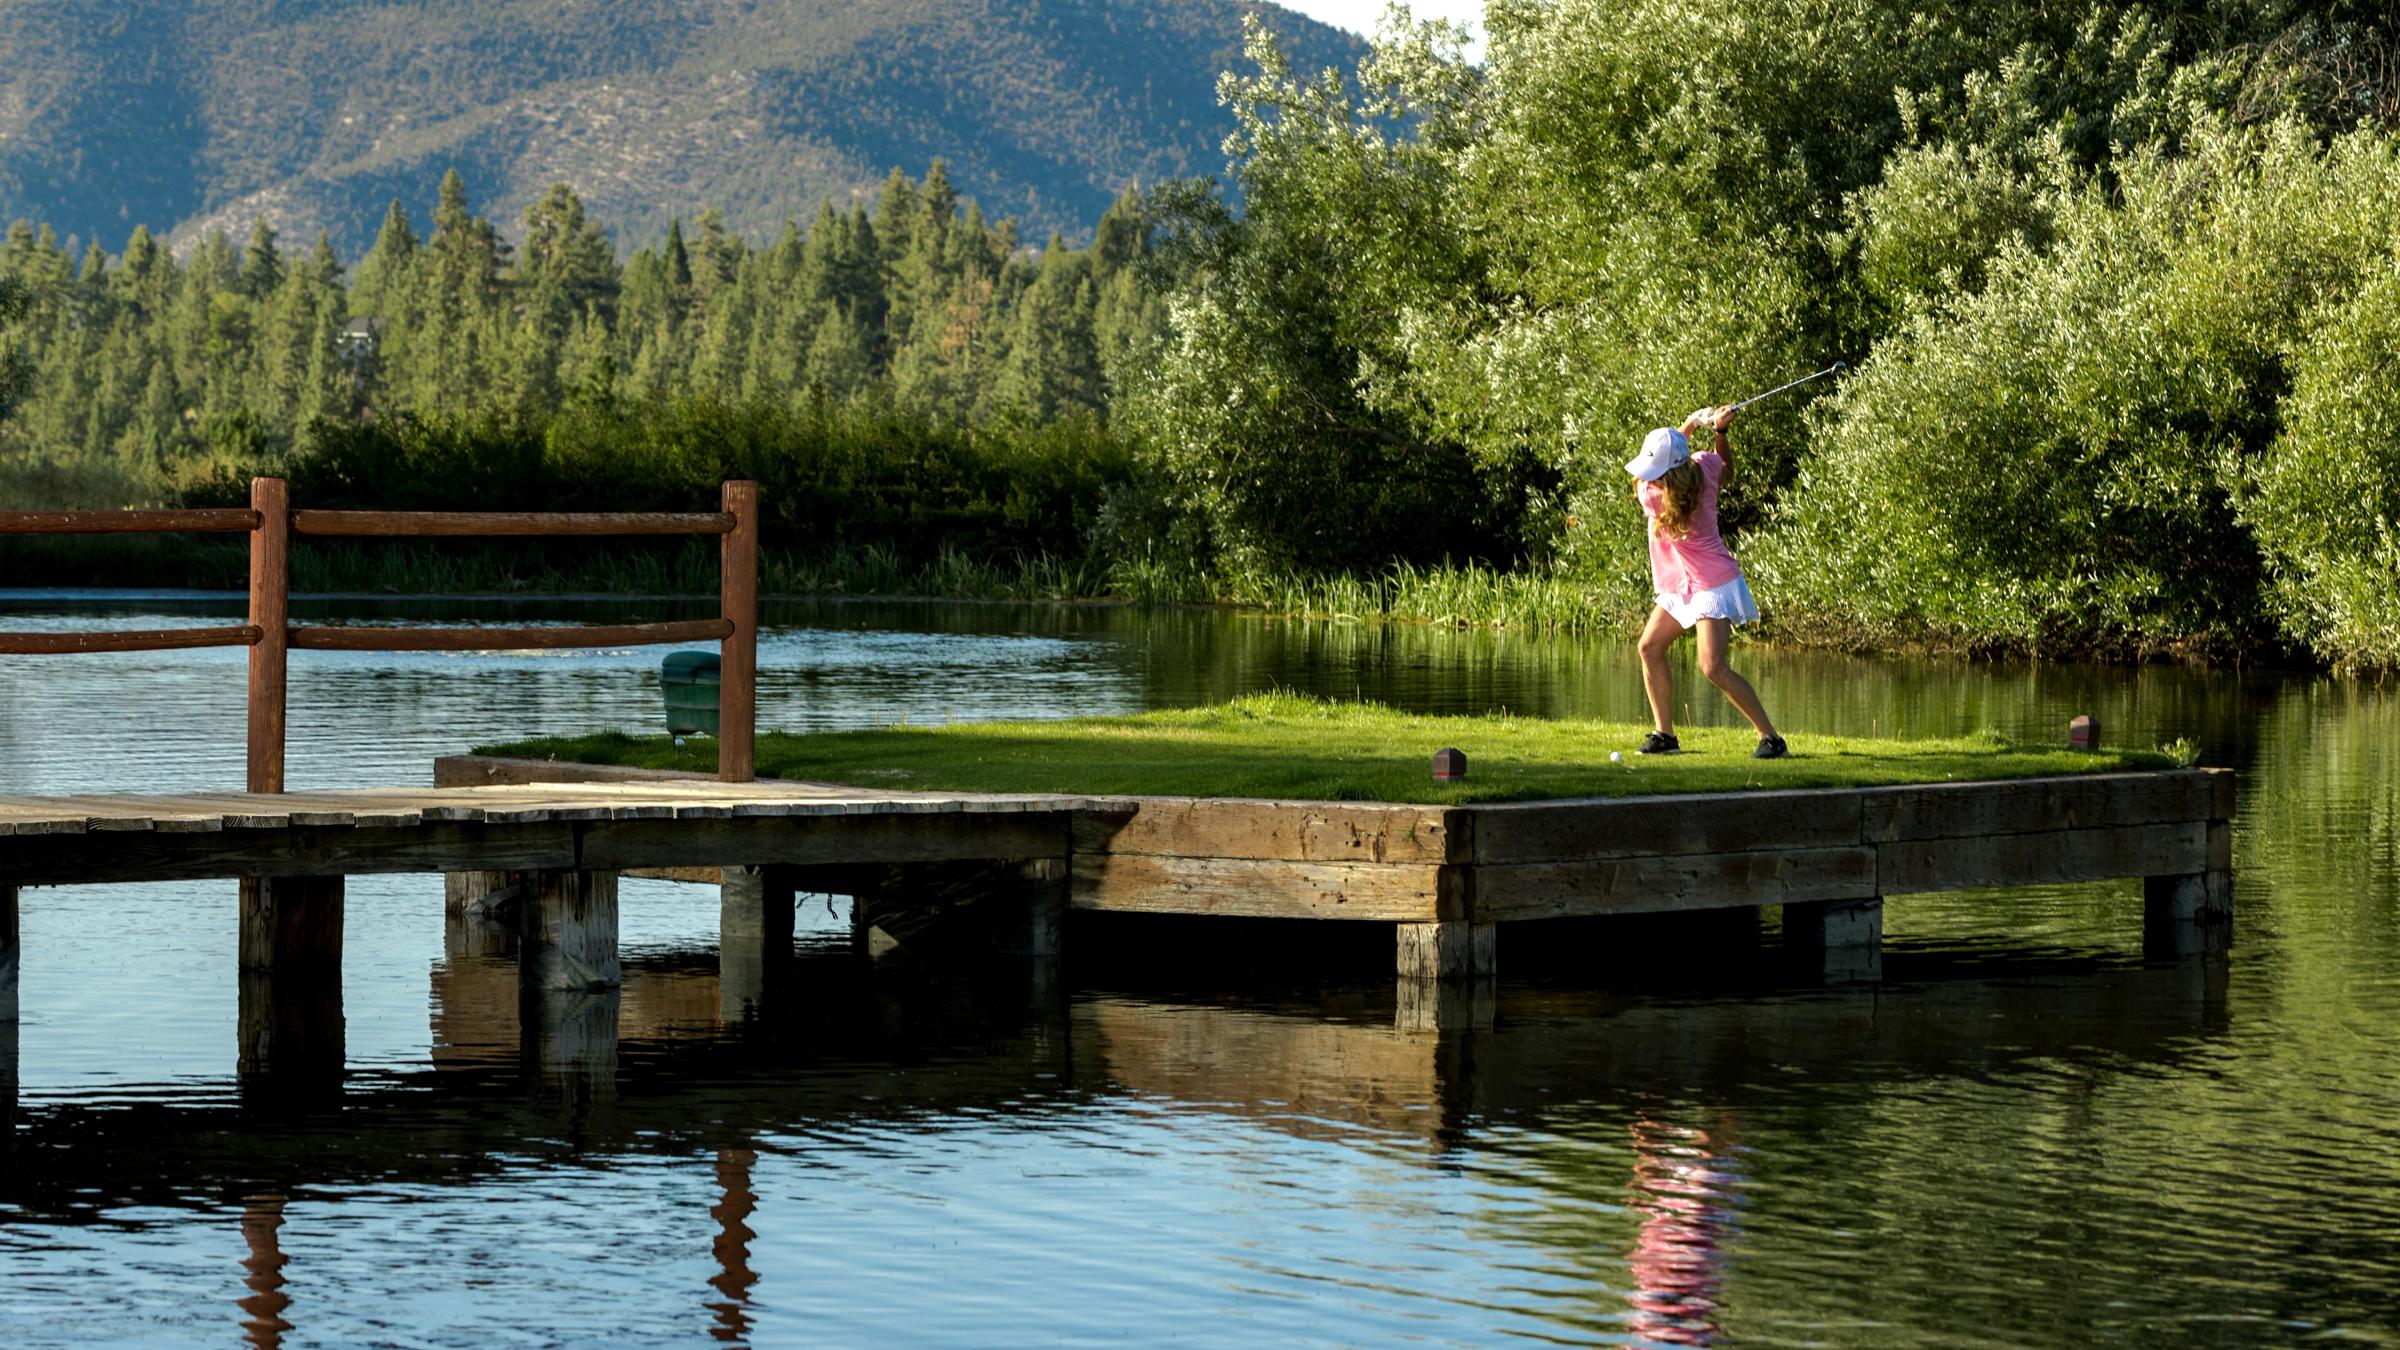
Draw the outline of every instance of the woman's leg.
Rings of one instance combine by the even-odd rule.
[[[1747,679],[1730,668],[1725,659],[1732,625],[1728,619],[1704,618],[1697,621],[1698,664],[1701,674],[1723,692],[1751,723],[1762,738],[1776,735],[1774,728],[1753,687]]]
[[[1683,629],[1663,608],[1654,608],[1639,641],[1646,695],[1653,713],[1655,731],[1664,734],[1672,734],[1673,677],[1667,653]]]

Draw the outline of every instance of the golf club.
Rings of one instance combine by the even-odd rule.
[[[1838,373],[1846,369],[1846,362],[1837,361],[1825,369],[1800,378],[1731,405],[1729,412],[1736,412],[1765,399],[1819,379]]]

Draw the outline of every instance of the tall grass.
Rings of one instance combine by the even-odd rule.
[[[1283,573],[1242,573],[1222,579],[1222,596],[1236,604],[1276,615],[1358,622],[1408,621],[1458,627],[1563,632],[1619,632],[1638,624],[1640,614],[1615,593],[1581,579],[1547,571],[1510,572],[1476,563],[1428,565],[1396,562],[1379,574],[1312,576]]]

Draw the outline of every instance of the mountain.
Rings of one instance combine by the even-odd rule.
[[[672,217],[716,205],[732,227],[755,238],[876,187],[891,170],[947,159],[953,182],[994,216],[1018,216],[1027,237],[1084,231],[1124,185],[1223,170],[1216,75],[1238,65],[1242,14],[1262,13],[1303,68],[1352,67],[1362,47],[1354,37],[1274,6],[1233,0],[126,0],[7,0],[0,4],[0,221],[28,219],[115,249],[138,222],[187,240],[214,226],[239,237],[261,213],[294,245],[326,228],[345,258],[359,257],[394,197],[423,222],[443,171],[458,167],[483,211],[510,227],[552,181],[570,182],[629,249],[659,237]]]

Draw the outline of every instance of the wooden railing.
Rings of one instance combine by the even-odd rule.
[[[254,479],[250,509],[165,511],[0,512],[0,534],[234,532],[250,534],[249,611],[246,625],[89,633],[0,632],[0,654],[49,654],[248,646],[248,790],[276,794],[283,789],[288,650],[442,651],[635,645],[720,641],[719,778],[742,783],[754,777],[758,526],[758,486],[745,480],[724,483],[721,511],[700,513],[539,513],[292,510],[282,478]],[[445,628],[294,626],[289,622],[289,546],[293,536],[326,538],[644,536],[720,535],[721,609],[717,619],[583,627]]]

